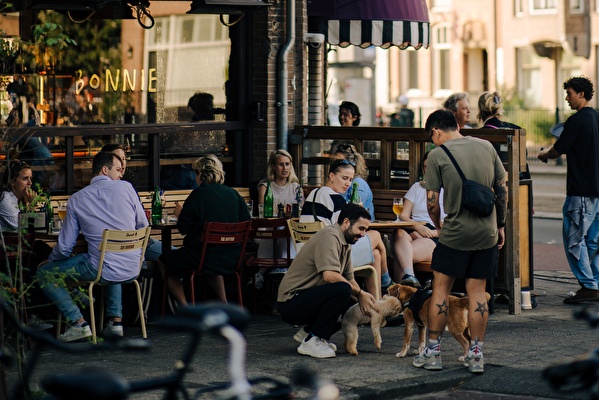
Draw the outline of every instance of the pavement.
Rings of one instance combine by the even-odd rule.
[[[381,331],[383,342],[381,350],[375,348],[370,328],[364,325],[359,329],[358,356],[350,356],[343,348],[343,334],[337,333],[331,339],[339,348],[336,358],[320,360],[298,354],[293,336],[298,328],[282,322],[280,317],[264,314],[253,314],[248,329],[244,332],[247,339],[247,373],[249,377],[267,376],[287,381],[295,368],[303,366],[313,369],[319,377],[331,380],[338,386],[342,399],[559,399],[589,399],[589,394],[573,392],[560,393],[553,391],[541,375],[544,368],[551,364],[569,359],[597,346],[597,333],[584,322],[573,319],[573,312],[582,306],[562,304],[569,291],[577,291],[578,285],[567,266],[561,245],[537,243],[534,247],[534,288],[532,292],[538,303],[536,308],[524,310],[521,315],[509,315],[507,304],[496,304],[495,312],[489,318],[487,334],[484,342],[485,372],[479,375],[469,373],[458,359],[463,350],[450,335],[446,335],[442,343],[443,370],[434,372],[412,367],[412,356],[401,359],[394,356],[400,350],[404,334],[404,325],[383,327]],[[162,376],[171,371],[186,339],[186,333],[160,331],[151,322],[148,327],[151,349],[149,353],[64,354],[50,349],[44,353],[34,376],[34,383],[47,373],[98,366],[115,372],[130,380]],[[228,381],[227,370],[227,347],[223,340],[215,337],[206,337],[202,342],[191,371],[186,378],[188,386],[194,388]],[[150,392],[131,396],[135,399],[159,399],[162,392]],[[295,393],[295,399],[307,399],[313,397],[308,390],[299,388]],[[136,327],[125,327],[126,337],[140,337],[140,329]],[[597,302],[588,304],[596,311],[599,306]],[[413,335],[412,348],[416,347],[417,336]],[[544,212],[556,214],[556,210],[538,210]],[[14,381],[15,373],[8,375]]]

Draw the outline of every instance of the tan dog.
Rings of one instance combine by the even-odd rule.
[[[464,349],[464,355],[458,359],[463,362],[468,353],[470,342],[470,336],[468,322],[468,298],[449,295],[449,302],[447,324],[446,328]],[[416,322],[415,318],[411,309],[406,306],[403,312],[405,327],[404,341],[402,350],[395,357],[405,357],[410,347],[410,344]],[[426,343],[426,328],[428,325],[428,309],[430,301],[430,297],[424,301],[424,302],[418,314],[419,319],[423,322],[424,326],[418,326],[419,330],[419,342],[418,349],[413,352],[417,354],[424,350]],[[413,287],[399,284],[394,284],[388,288],[389,295],[398,298],[403,306],[408,302],[417,289]],[[490,299],[490,295],[487,292],[487,303]]]
[[[380,328],[386,326],[386,317],[397,317],[402,311],[401,303],[398,298],[385,295],[382,300],[376,301],[376,310],[371,310],[371,316],[364,315],[361,310],[358,303],[349,308],[343,317],[342,322],[342,330],[345,337],[345,348],[348,353],[354,355],[358,355],[357,347],[358,335],[358,325],[368,323],[370,323],[374,338],[375,347],[380,350],[382,342],[380,332]]]

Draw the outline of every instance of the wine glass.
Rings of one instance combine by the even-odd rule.
[[[401,213],[403,210],[403,198],[393,198],[393,211],[395,215],[396,213],[396,220],[393,222],[400,222],[400,218],[399,217]]]

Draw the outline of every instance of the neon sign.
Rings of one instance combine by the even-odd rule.
[[[132,72],[126,69],[122,69],[122,78],[121,75],[121,70],[117,70],[113,73],[110,69],[106,69],[104,75],[104,91],[107,92],[134,92],[138,90],[142,92],[146,89],[151,93],[156,93],[156,83],[157,79],[156,72],[156,68],[149,68],[146,73],[144,69],[139,70],[139,81],[138,78],[138,70],[133,68]],[[80,94],[86,84],[83,78],[83,71],[80,69],[76,71],[76,86],[75,88],[76,94]],[[98,89],[102,83],[102,78],[97,74],[93,74],[89,79],[88,85],[93,89]]]

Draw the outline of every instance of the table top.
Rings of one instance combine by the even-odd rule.
[[[400,221],[398,222],[390,220],[391,221],[385,221],[377,220],[372,222],[371,221],[369,228],[373,229],[386,228],[401,228],[408,229],[413,228],[417,225],[425,225],[426,223],[421,221],[415,222],[417,221]]]

